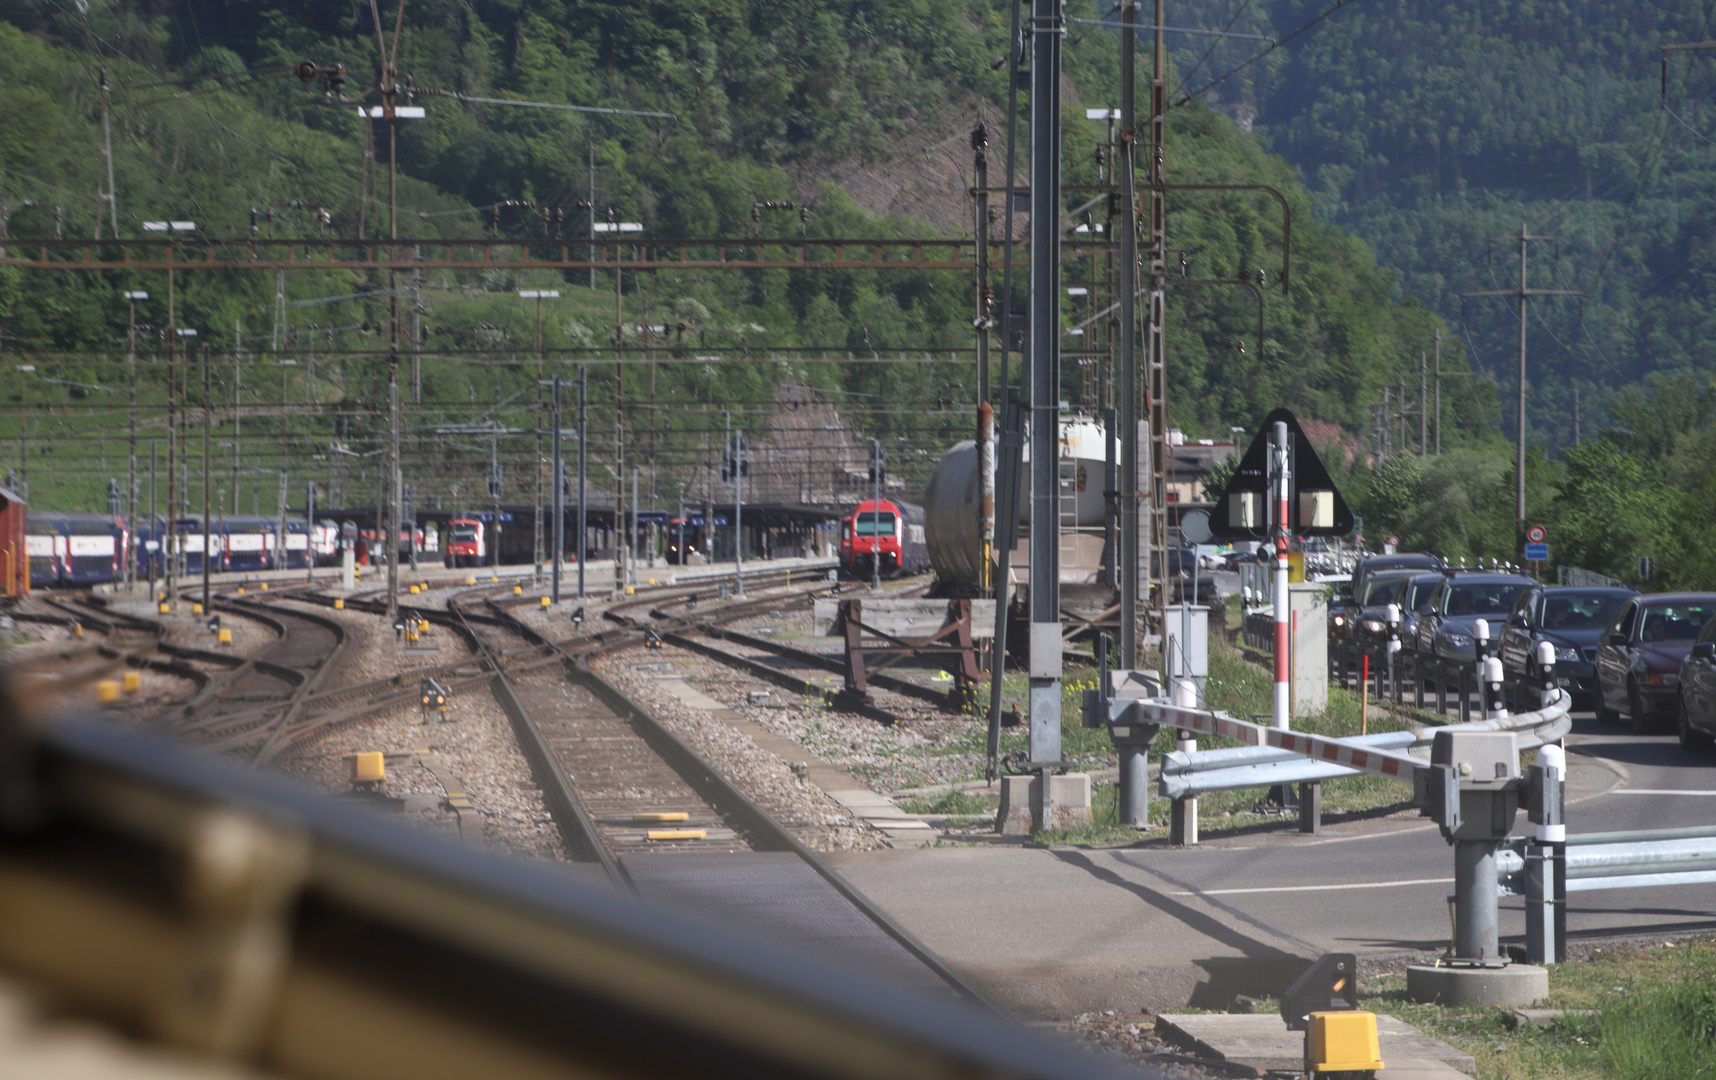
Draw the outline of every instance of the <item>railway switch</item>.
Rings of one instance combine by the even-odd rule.
[[[570,620],[575,629],[580,628],[585,620],[585,608],[581,606],[570,615]]]
[[[209,619],[205,625],[209,633],[218,633],[221,627],[220,617],[217,613]]]
[[[1375,1013],[1354,1010],[1311,1013],[1308,1020],[1305,1043],[1306,1071],[1313,1079],[1331,1077],[1368,1077],[1383,1068]]]

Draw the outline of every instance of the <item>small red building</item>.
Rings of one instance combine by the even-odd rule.
[[[24,537],[27,506],[23,498],[6,488],[0,486],[0,596],[23,596],[28,592],[29,569]]]

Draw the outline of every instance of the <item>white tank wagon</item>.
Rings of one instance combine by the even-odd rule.
[[[950,596],[973,596],[983,592],[983,555],[981,515],[984,486],[975,441],[966,439],[950,448],[939,461],[928,482],[924,504],[926,545],[938,579],[938,592]],[[1106,506],[1103,494],[1106,456],[1105,431],[1100,423],[1082,416],[1061,419],[1060,455],[1061,495],[1061,555],[1060,578],[1063,585],[1092,585],[1101,583],[1106,530]],[[1021,530],[1010,563],[1010,578],[1015,584],[1029,581],[1028,539],[1030,526],[1029,442],[1027,433],[1022,459],[1020,486]]]

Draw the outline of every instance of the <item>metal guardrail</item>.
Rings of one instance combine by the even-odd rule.
[[[1716,827],[1697,827],[1653,831],[1572,835],[1565,839],[1564,870],[1566,892],[1708,883],[1716,882]],[[1523,838],[1511,842],[1497,854],[1500,896],[1528,896],[1527,866],[1529,841]]]

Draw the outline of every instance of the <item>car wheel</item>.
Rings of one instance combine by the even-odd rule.
[[[1596,693],[1595,708],[1595,718],[1599,724],[1617,724],[1620,719],[1620,714],[1614,710],[1608,707],[1605,690],[1599,679]]]
[[[1633,731],[1642,734],[1653,730],[1656,726],[1655,720],[1645,708],[1636,682],[1629,680],[1627,695],[1628,711]]]
[[[1689,720],[1689,710],[1683,693],[1680,698],[1677,726],[1678,740],[1682,749],[1689,752],[1706,752],[1712,747],[1711,737],[1692,727]]]

